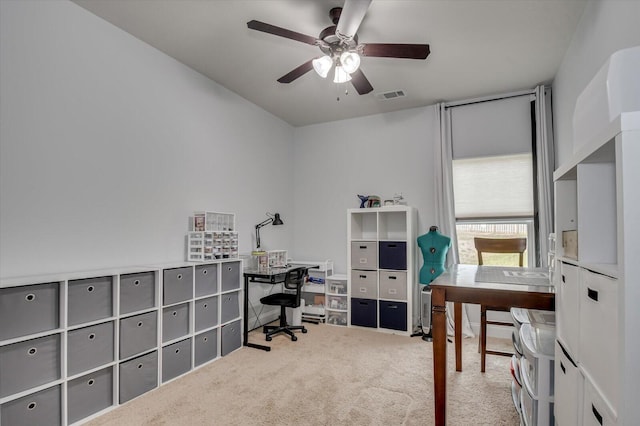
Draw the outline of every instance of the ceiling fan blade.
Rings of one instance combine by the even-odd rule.
[[[314,46],[318,44],[319,40],[313,37],[276,26],[255,20],[250,20],[252,21],[247,22],[247,28],[275,35],[309,44]]]
[[[361,69],[357,69],[356,71],[351,74],[351,82],[354,87],[359,94],[362,95],[366,94],[372,91],[373,87],[365,76]]]
[[[426,59],[430,52],[429,44],[400,44],[378,43],[368,43],[360,45],[362,56],[377,57],[403,58],[412,59]]]
[[[308,72],[314,68],[312,63],[313,59],[311,59],[280,78],[277,81],[281,83],[286,83],[284,84],[290,83]]]
[[[369,7],[371,0],[345,0],[336,29],[336,36],[343,40],[351,40],[355,36],[362,21]]]

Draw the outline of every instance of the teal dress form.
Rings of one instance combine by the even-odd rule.
[[[429,232],[417,238],[417,242],[422,252],[424,262],[420,272],[420,276],[419,280],[421,284],[428,285],[437,277],[445,271],[446,256],[451,245],[451,239],[448,237],[439,233],[437,226],[431,226]]]

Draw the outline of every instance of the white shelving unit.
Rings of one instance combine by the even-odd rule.
[[[306,302],[302,308],[302,319],[309,322],[326,322],[326,288],[327,278],[333,274],[333,263],[331,260],[319,261],[300,261],[292,260],[287,263],[294,266],[318,265],[318,268],[312,268],[308,270],[308,278],[302,288],[302,299]]]
[[[347,213],[348,243],[347,248],[348,276],[348,317],[350,326],[360,326],[398,334],[410,335],[418,321],[419,310],[414,308],[414,301],[418,300],[417,271],[415,260],[416,254],[416,240],[417,218],[415,208],[406,206],[389,206],[378,208],[350,209]]]
[[[196,264],[185,262],[178,263],[4,279],[0,282],[0,425],[25,424],[69,425],[96,417],[163,384],[241,347],[241,261],[229,259]]]

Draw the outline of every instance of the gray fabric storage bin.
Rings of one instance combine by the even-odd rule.
[[[163,324],[162,334],[163,338],[162,341],[165,342],[185,336],[189,333],[189,303],[164,308],[163,311],[162,326]]]
[[[221,336],[221,356],[225,356],[237,349],[241,347],[241,324],[240,320],[228,324],[222,327]]]
[[[366,270],[376,270],[378,267],[378,246],[376,242],[351,242],[351,267],[354,268]]]
[[[191,369],[191,338],[163,347],[162,351],[162,381],[165,382],[181,375],[187,372]]]
[[[113,405],[113,368],[109,367],[75,379],[68,382],[67,387],[67,391],[68,423],[73,423],[109,407]]]
[[[156,286],[155,273],[151,271],[147,272],[121,275],[119,289],[120,293],[120,315],[151,308],[156,306]]]
[[[61,334],[52,335],[0,347],[0,398],[60,379],[61,375]]]
[[[195,330],[196,332],[218,325],[218,300],[217,296],[206,298],[195,301],[195,307],[194,311],[195,315]]]
[[[130,400],[157,387],[158,381],[158,354],[156,351],[133,359],[120,364],[119,369],[120,384],[119,389],[119,401],[121,404]]]
[[[194,337],[195,357],[195,367],[214,359],[217,357],[217,336],[218,330],[214,329],[197,335]]]
[[[376,271],[360,270],[352,270],[351,275],[351,293],[353,297],[365,299],[374,299],[378,298],[378,284],[377,277],[378,273]]]
[[[239,292],[234,292],[221,295],[221,323],[227,322],[239,317]]]
[[[240,288],[240,284],[241,262],[225,262],[220,265],[221,269],[222,291],[228,291],[238,289]]]
[[[114,336],[115,326],[113,321],[105,323],[74,330],[68,332],[68,344],[67,361],[68,375],[71,376],[108,363],[114,361]]]
[[[218,264],[208,264],[204,265],[197,265],[195,268],[195,297],[205,296],[215,294],[218,290]]]
[[[54,426],[61,425],[62,421],[61,416],[61,390],[59,385],[46,389],[0,405],[0,423],[4,426],[35,426],[39,425]]]
[[[110,275],[106,277],[100,277],[69,281],[68,286],[68,323],[70,326],[106,318],[113,316],[113,279]]]
[[[147,350],[157,347],[157,314],[155,311],[126,318],[120,320],[120,358],[126,358]]]
[[[403,271],[380,271],[379,294],[379,298],[398,300],[407,300],[407,273]]]
[[[182,267],[180,268],[167,269],[163,271],[163,304],[166,305],[177,303],[191,299],[193,296],[193,267]]]
[[[0,340],[5,340],[16,337],[24,336],[44,331],[53,330],[59,328],[59,282],[31,285],[0,289]]]

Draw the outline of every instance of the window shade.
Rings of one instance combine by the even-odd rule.
[[[532,155],[529,153],[513,155],[471,158],[453,160],[453,178],[456,219],[472,218],[527,217],[533,216],[533,174]]]

